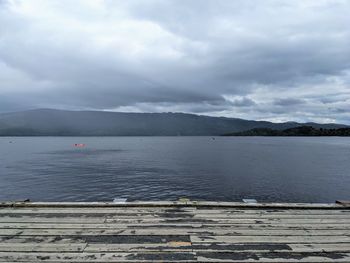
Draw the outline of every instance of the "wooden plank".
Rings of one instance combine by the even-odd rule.
[[[160,225],[156,224],[125,224],[103,223],[74,223],[69,222],[57,223],[28,222],[18,222],[12,223],[6,222],[4,223],[0,223],[0,232],[2,228],[3,229],[43,229],[47,228],[54,229],[111,229],[144,228],[144,227],[149,228],[154,228],[158,229],[163,228],[198,228],[202,227],[202,224],[164,224]],[[337,227],[341,224],[337,224],[335,225],[329,227]],[[345,228],[348,224],[342,226]],[[242,225],[236,225],[238,227]],[[266,225],[262,227],[268,227]],[[206,227],[211,227],[210,225]]]
[[[251,209],[247,208],[243,209],[231,208],[210,208],[212,209],[198,207],[194,210],[196,214],[200,214],[202,213],[207,214],[211,213],[216,214],[214,213],[233,214],[339,214],[350,213],[350,209],[278,209],[280,208],[268,209],[261,208],[255,209]]]
[[[216,252],[197,252],[196,254],[199,262],[264,262],[262,263],[271,262],[350,262],[350,253],[340,253],[336,252],[330,253],[308,252],[300,253],[280,252],[276,253],[255,253],[233,252],[226,253]]]
[[[176,222],[172,223],[152,224],[131,224],[127,226],[134,228],[151,227],[151,226],[160,228],[175,227],[188,227],[209,228],[207,229],[216,228],[226,228],[249,229],[255,229],[259,230],[264,229],[296,229],[310,230],[317,229],[321,230],[334,229],[346,230],[350,227],[349,223],[327,224],[326,223],[322,224],[312,224],[308,223],[302,224],[288,224],[271,222],[269,223],[260,223],[244,224],[240,223],[238,224],[226,223],[222,223],[214,224],[216,223],[206,224],[178,224]],[[119,226],[121,225],[111,223],[112,225]]]
[[[93,253],[110,252],[129,252],[133,251],[138,252],[160,252],[158,251],[167,252],[176,251],[193,252],[192,242],[168,242],[170,243],[158,244],[102,244],[88,244],[84,251]]]
[[[0,209],[0,262],[16,261],[29,262],[45,261],[52,262],[193,262],[201,261],[220,262],[350,262],[350,209],[332,204],[260,204],[253,206],[240,205],[240,203],[201,202],[198,206],[193,202],[180,203],[176,202],[161,202],[157,203],[135,202],[130,205],[126,204],[117,205],[109,203],[81,203],[69,206],[69,203],[56,203],[51,206],[47,203],[15,204],[15,208],[5,204]]]
[[[0,222],[5,223],[7,222],[12,223],[17,223],[15,222],[22,223],[26,222],[37,223],[37,222],[44,223],[104,223],[106,219],[105,217],[38,217],[28,216],[25,216],[21,217],[0,217]],[[125,222],[129,222],[128,220],[124,220]]]
[[[84,251],[97,253],[106,252],[124,252],[139,251],[146,252],[169,251],[173,251],[214,252],[256,252],[299,252],[341,252],[350,253],[350,243],[336,243],[338,244],[331,243],[317,244],[305,243],[301,244],[275,243],[242,243],[238,244],[216,243],[191,243],[183,242],[179,244],[166,243],[168,244],[143,244],[141,247],[140,244],[88,244]]]
[[[190,235],[164,235],[160,234],[151,236],[145,235],[91,235],[69,236],[61,235],[63,236],[41,236],[37,235],[29,236],[0,236],[0,242],[5,243],[30,243],[43,244],[48,243],[52,244],[68,242],[77,243],[89,243],[112,244],[132,244],[130,243],[139,244],[162,244],[170,242],[190,242]]]
[[[346,215],[350,215],[350,209],[335,209],[329,210],[315,209],[311,210],[303,209],[238,209],[231,208],[223,209],[208,209],[188,207],[170,208],[145,208],[141,209],[132,207],[130,208],[55,208],[0,208],[0,214],[16,213],[25,214],[23,213],[33,214],[50,213],[71,214],[75,213],[80,214],[116,214],[120,215],[145,214],[161,214],[165,213],[184,214],[207,214],[240,215],[259,215],[263,214],[274,215],[336,215],[334,214]]]
[[[185,224],[187,223],[179,224],[175,223],[149,224],[129,224],[107,223],[69,223],[65,222],[61,223],[52,223],[30,222],[21,222],[17,223],[0,223],[0,231],[3,229],[97,229],[95,230],[104,229],[132,229],[137,230],[146,228],[149,229],[159,230],[166,229],[192,229],[193,231],[205,229],[209,230],[216,229],[227,229],[227,231],[250,229],[253,230],[321,230],[350,230],[350,224],[284,224],[274,224],[270,223],[266,224],[211,224]]]
[[[102,216],[98,217],[85,217],[87,216],[67,217],[63,216],[57,217],[42,217],[24,216],[18,217],[4,216],[0,218],[0,223],[41,223],[102,223],[135,224],[165,223],[169,224],[171,223],[175,224],[179,223],[196,224],[196,223],[203,224],[345,224],[349,222],[349,219],[345,218],[295,218],[258,218],[254,219],[250,218],[152,218],[130,217],[126,218],[110,217],[106,217]]]
[[[203,236],[191,235],[191,242],[196,243],[194,242],[201,243],[213,243],[211,242],[218,243],[259,243],[263,242],[272,243],[312,243],[316,244],[321,243],[350,243],[350,236],[304,236],[306,235],[300,236],[208,236]]]
[[[316,244],[306,243],[302,244],[274,243],[243,243],[238,244],[216,243],[201,243],[179,242],[168,242],[170,243],[158,244],[93,244],[53,244],[47,243],[43,244],[31,243],[0,243],[0,252],[58,252],[62,253],[69,252],[80,252],[82,251],[91,253],[114,252],[155,252],[159,251],[168,252],[176,251],[195,252],[207,251],[212,252],[218,251],[219,252],[277,252],[350,252],[350,243],[335,243]]]
[[[311,244],[288,244],[290,248],[291,248],[293,252],[350,252],[350,243],[325,243],[321,244],[313,243]]]
[[[0,252],[56,252],[60,253],[71,252],[81,252],[86,248],[87,244],[82,243],[78,243],[74,244],[75,243],[55,244],[47,243],[43,244],[33,243],[5,243],[1,242],[0,245]]]
[[[192,216],[194,217],[192,218],[224,219],[270,219],[268,218],[277,219],[331,219],[346,219],[350,220],[350,214],[304,214],[300,215],[296,214],[249,214],[245,215],[229,214],[196,214]],[[111,216],[115,217],[117,216],[113,215]],[[110,217],[109,214],[108,217]]]
[[[195,253],[191,252],[182,252],[178,253],[174,252],[141,253],[72,253],[35,253],[37,252],[29,253],[7,252],[0,252],[0,262],[39,262],[37,261],[46,262],[197,262],[196,258]]]
[[[34,244],[38,245],[45,244],[81,244],[85,245],[88,243],[83,238],[79,237],[57,236],[14,236],[10,237],[6,236],[0,236],[0,243],[3,244],[14,244],[18,243],[25,244]]]
[[[50,243],[52,244],[57,243],[86,243],[115,244],[129,244],[136,243],[140,244],[149,243],[156,243],[181,242],[204,243],[225,243],[229,244],[250,243],[310,243],[314,244],[333,243],[350,243],[350,236],[213,236],[191,235],[190,238],[185,235],[168,235],[164,234],[162,235],[147,236],[137,235],[92,235],[70,236],[14,236],[10,238],[7,236],[0,236],[0,243],[35,243],[39,244]]]
[[[0,229],[0,236],[52,236],[54,235],[59,236],[66,235],[73,236],[96,235],[147,235],[151,236],[158,235],[179,235],[200,234],[234,236],[300,236],[304,235],[309,236],[333,236],[350,235],[350,230],[279,230],[281,229],[268,230],[262,229],[258,231],[255,229],[228,229],[216,228],[212,229],[202,228],[193,229],[189,228],[185,229],[177,228],[164,228],[160,229],[155,228],[149,229],[145,227],[138,229],[65,229]]]
[[[293,219],[287,218],[288,219],[270,218],[261,218],[257,219],[245,218],[227,218],[223,219],[211,218],[158,218],[154,219],[144,218],[146,219],[141,218],[137,219],[133,218],[127,219],[122,219],[111,217],[106,217],[106,223],[141,223],[139,224],[155,222],[164,223],[185,223],[183,222],[191,223],[214,224],[223,224],[221,223],[230,224],[266,224],[270,223],[277,224],[281,223],[286,224],[331,224],[348,223],[350,219],[342,218],[327,219],[319,218],[297,218]],[[3,222],[7,222],[5,219]]]
[[[336,252],[330,253],[309,252],[299,253],[282,252],[274,253],[259,253],[237,252],[224,253],[220,252],[199,252],[195,253],[191,252],[179,252],[137,253],[51,253],[22,253],[0,252],[0,262],[25,262],[36,262],[40,261],[45,262],[266,262],[349,262],[350,258],[350,253],[340,253]]]
[[[177,213],[192,213],[197,210],[194,208],[147,208],[141,209],[132,207],[130,208],[72,208],[0,208],[0,214],[16,213],[20,213],[22,214],[26,213],[30,214],[53,213],[59,213],[64,214],[66,213],[71,214],[75,213],[80,214],[87,214],[91,213],[96,214],[100,213],[105,214],[147,214],[172,212]],[[226,210],[220,210],[223,212]],[[240,211],[243,213],[245,211]]]
[[[346,206],[350,206],[350,200],[336,200],[336,204],[338,204]]]

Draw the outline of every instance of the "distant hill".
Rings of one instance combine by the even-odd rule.
[[[266,128],[257,128],[246,131],[239,132],[227,134],[223,136],[350,136],[350,128],[337,128],[331,129],[319,128],[315,128],[311,126],[302,126],[298,127],[282,130],[277,130]]]
[[[206,135],[211,136],[244,131],[259,128],[266,128],[276,130],[282,130],[307,125],[315,128],[332,129],[348,127],[345,125],[308,123],[304,124],[293,122],[279,123],[275,123],[263,121],[255,121],[232,118],[203,116],[191,114],[177,113],[128,113],[93,111],[68,111],[48,109],[29,110],[28,111],[0,114],[0,136],[175,136],[179,135],[184,136],[191,136]]]

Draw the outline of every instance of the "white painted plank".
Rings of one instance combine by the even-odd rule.
[[[0,242],[0,252],[56,252],[60,253],[71,252],[81,252],[86,248],[87,244],[81,243],[71,243],[57,244],[47,243],[43,244],[33,243],[6,243]]]
[[[210,233],[210,235],[241,236],[318,236],[341,236],[346,235],[350,236],[350,230],[274,230],[268,230],[262,229],[258,230],[246,229],[242,230],[238,229],[223,229],[217,228],[213,229],[201,228],[194,229],[168,228],[156,228],[150,229],[146,228],[132,229],[60,229],[0,229],[0,236],[54,236],[71,235],[75,236],[94,235],[176,235],[203,234]]]

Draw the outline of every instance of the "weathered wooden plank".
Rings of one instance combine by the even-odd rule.
[[[84,251],[87,252],[99,253],[102,252],[129,252],[133,251],[138,252],[155,252],[160,251],[164,252],[177,251],[193,252],[192,242],[169,242],[162,244],[95,244],[88,244]]]
[[[321,243],[350,243],[350,236],[304,236],[306,235],[300,236],[209,236],[211,235],[205,236],[191,235],[191,242],[196,243],[194,242],[201,243],[212,243],[210,242],[219,243],[258,243],[262,242],[267,243],[265,242],[272,243],[316,243],[314,244]]]
[[[214,224],[220,224],[224,223],[229,224],[263,224],[272,223],[276,224],[280,223],[287,224],[331,224],[348,223],[350,219],[338,218],[331,219],[315,218],[297,218],[293,219],[287,218],[288,219],[280,218],[261,218],[257,219],[245,218],[192,218],[155,218],[157,219],[141,218],[140,219],[130,218],[129,220],[116,218],[112,217],[106,217],[106,223],[148,223],[152,222],[167,223],[185,223],[183,222],[191,223]]]
[[[342,205],[349,206],[350,204],[350,200],[336,200],[336,204],[341,204]]]
[[[334,252],[330,253],[314,252],[292,253],[288,252],[266,253],[228,252],[228,253],[215,252],[197,252],[196,254],[199,262],[261,262],[265,263],[266,262],[350,262],[350,253],[342,253]]]
[[[133,224],[97,223],[69,223],[65,222],[61,223],[53,223],[31,222],[20,222],[10,223],[6,223],[0,223],[0,232],[2,228],[3,229],[47,229],[45,228],[54,229],[113,229],[128,229],[149,228],[153,228],[157,229],[164,228],[185,228],[189,229],[202,227],[202,224],[164,224],[160,225],[156,224]],[[347,225],[343,224],[345,230]],[[338,224],[333,227],[337,227],[341,224]],[[236,225],[238,227],[242,225]],[[206,227],[211,227],[210,225]]]
[[[216,252],[262,252],[350,252],[350,243],[335,243],[316,244],[306,243],[302,244],[274,243],[243,243],[237,244],[215,243],[202,243],[180,242],[169,242],[162,244],[98,244],[100,243],[85,244],[73,243],[59,244],[43,243],[45,244],[29,243],[0,243],[0,252],[57,252],[61,253],[70,252],[80,252],[82,251],[91,253],[114,252],[155,252],[159,251],[166,252],[178,251],[193,252]]]
[[[335,244],[333,243],[317,244],[305,243],[301,244],[275,243],[241,243],[237,244],[215,243],[193,243],[183,242],[171,243],[164,244],[144,244],[140,246],[140,244],[88,244],[84,251],[97,253],[104,252],[123,252],[140,251],[144,252],[171,251],[215,252],[258,252],[330,252],[350,252],[350,243],[339,243]]]
[[[0,236],[0,243],[3,244],[13,244],[17,243],[28,244],[34,244],[38,245],[43,244],[80,244],[87,245],[86,240],[80,237],[57,236],[10,236],[12,237],[6,236]]]
[[[350,243],[325,243],[321,244],[314,243],[310,244],[288,244],[294,253],[295,252],[350,252]]]
[[[105,217],[38,217],[28,216],[25,216],[21,217],[0,217],[0,222],[3,223],[9,222],[10,223],[14,223],[19,222],[17,223],[29,222],[34,223],[38,222],[43,223],[104,223],[106,219]],[[125,220],[125,222],[130,222],[127,220]]]
[[[245,215],[229,214],[196,214],[192,216],[194,217],[192,218],[224,219],[270,219],[268,218],[277,219],[331,219],[345,219],[350,220],[350,214],[301,214],[303,215],[297,214],[249,214]],[[115,217],[119,215],[111,215]]]
[[[297,218],[293,219],[289,218],[258,218],[254,219],[250,218],[194,218],[186,218],[163,218],[165,217],[153,218],[129,217],[130,218],[107,217],[101,216],[97,217],[93,216],[68,217],[62,216],[58,217],[54,216],[50,217],[40,216],[20,216],[18,217],[4,216],[0,218],[0,223],[19,223],[30,222],[34,223],[38,222],[43,223],[110,223],[126,224],[165,223],[171,224],[169,223],[205,224],[267,224],[271,223],[276,224],[347,224],[350,220],[346,218],[305,218]]]
[[[196,258],[195,253],[191,252],[182,252],[178,253],[174,252],[141,253],[72,253],[35,253],[37,252],[29,253],[7,252],[0,252],[0,262],[36,262],[40,261],[45,262],[197,262]]]
[[[304,236],[302,235],[311,236],[339,236],[346,235],[350,236],[350,230],[297,230],[293,229],[289,230],[272,229],[272,230],[261,229],[258,231],[255,229],[230,229],[215,228],[211,229],[205,228],[201,228],[193,229],[189,228],[185,229],[177,228],[164,228],[160,229],[154,228],[149,229],[145,227],[144,228],[134,229],[130,228],[124,229],[50,229],[0,229],[0,236],[21,236],[19,235],[27,236],[59,236],[66,235],[73,236],[96,235],[147,235],[151,236],[158,235],[181,235],[200,234],[234,236]]]
[[[0,209],[0,261],[16,261],[35,262],[41,260],[52,262],[160,262],[166,261],[171,262],[221,261],[237,262],[350,262],[350,208],[332,204],[260,204],[252,206],[233,203],[201,202],[199,206],[194,202],[181,203],[177,202],[136,202],[131,204],[91,203],[82,203],[69,205],[69,203],[56,203],[52,205],[47,203],[15,203],[15,208],[5,203]]]
[[[58,244],[46,243],[42,244],[34,243],[5,243],[1,242],[0,245],[0,252],[56,252],[60,253],[71,252],[81,252],[86,248],[87,244],[81,243],[72,243]]]
[[[197,207],[195,211],[196,214],[200,214],[202,213],[207,214],[211,213],[216,214],[216,213],[231,214],[282,214],[339,214],[350,213],[350,209],[281,209],[277,208],[271,209],[266,209],[262,208],[254,209],[244,208],[246,209],[228,208],[212,208],[210,209]]]
[[[38,235],[28,236],[22,236],[18,235],[9,237],[10,236],[0,236],[0,242],[7,243],[38,243],[42,244],[47,243],[60,243],[64,241],[66,242],[81,243],[89,243],[112,244],[127,244],[131,243],[138,244],[148,244],[157,243],[162,244],[170,242],[190,242],[190,235],[162,235],[162,234],[150,236],[146,235],[100,235],[82,235],[70,236],[66,235],[58,236],[42,236]]]
[[[16,213],[25,214],[32,214],[51,213],[58,214],[56,213],[64,214],[68,213],[69,215],[74,213],[79,214],[87,214],[91,213],[96,214],[142,214],[165,213],[192,213],[197,210],[194,208],[151,208],[147,209],[129,208],[95,208],[97,209],[91,208],[56,208],[0,208],[0,214]],[[221,211],[224,212],[224,210]],[[241,212],[244,213],[244,211]]]
[[[0,242],[5,243],[37,243],[41,244],[46,243],[59,243],[63,242],[76,243],[89,243],[112,244],[123,244],[136,243],[140,244],[151,243],[184,242],[201,243],[225,243],[229,244],[250,243],[310,243],[314,244],[333,243],[350,243],[350,236],[214,236],[192,235],[189,237],[185,235],[155,235],[151,236],[135,235],[92,235],[70,236],[38,236],[13,236],[9,238],[8,236],[0,236]]]
[[[35,262],[39,261],[48,262],[199,262],[272,262],[349,262],[350,258],[350,253],[340,253],[336,252],[330,253],[309,252],[299,253],[282,252],[274,253],[259,253],[237,252],[221,253],[223,252],[199,252],[195,253],[191,252],[182,252],[178,253],[174,252],[142,253],[56,253],[22,253],[0,252],[0,262],[9,261],[24,262]]]
[[[303,230],[350,230],[350,224],[284,224],[275,224],[271,223],[265,224],[210,224],[185,224],[187,223],[180,224],[176,223],[148,224],[129,224],[107,223],[66,223],[68,222],[59,223],[26,222],[20,222],[18,223],[0,223],[0,231],[3,229],[98,229],[96,230],[105,229],[131,229],[135,230],[147,228],[148,229],[158,230],[167,229],[191,229],[194,231],[198,230],[199,231],[210,229],[227,229],[227,231],[250,229],[253,230]]]
[[[254,209],[218,208],[214,208],[210,209],[189,207],[161,208],[163,207],[155,208],[146,208],[128,207],[118,208],[120,207],[112,208],[98,208],[100,207],[94,208],[49,208],[35,208],[26,207],[22,208],[0,208],[0,214],[5,213],[29,213],[33,214],[48,213],[82,213],[86,214],[91,213],[102,213],[106,214],[110,213],[123,214],[140,214],[167,213],[165,212],[174,213],[184,213],[207,214],[278,214],[296,214],[322,214],[350,214],[350,209],[334,209],[330,210],[324,209],[314,209],[310,210],[306,209]]]

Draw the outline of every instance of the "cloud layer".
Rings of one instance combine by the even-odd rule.
[[[69,0],[0,0],[0,111],[7,111],[46,107],[65,109],[85,109],[158,112],[178,111],[212,115],[276,121],[306,121],[350,123],[350,1],[344,0],[257,1],[203,0],[174,1],[150,0],[76,0],[74,6]]]

